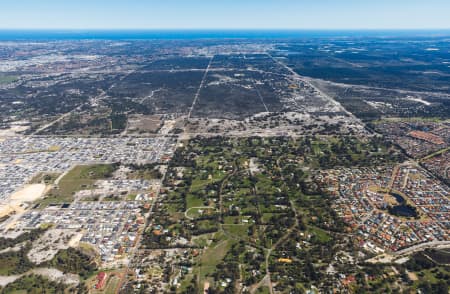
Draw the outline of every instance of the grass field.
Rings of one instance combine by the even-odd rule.
[[[270,289],[268,287],[264,286],[262,287],[261,287],[254,293],[259,294],[270,294]]]
[[[118,277],[114,276],[112,276],[108,281],[108,282],[103,293],[108,294],[112,294],[116,293],[116,290],[119,284],[120,280]]]
[[[328,233],[321,229],[316,227],[310,226],[309,229],[310,232],[316,237],[318,241],[322,243],[326,243],[332,240],[332,238]]]
[[[195,244],[200,247],[206,247],[207,245],[207,241],[213,237],[216,233],[209,233],[207,234],[200,235],[198,236],[194,236],[192,239],[194,243]]]
[[[248,231],[249,225],[239,224],[235,225],[223,225],[223,229],[230,234],[236,236],[236,237],[244,240],[248,239]]]
[[[115,169],[116,167],[110,164],[102,164],[98,165],[76,166],[65,175],[60,181],[57,187],[52,189],[44,199],[38,200],[42,208],[52,203],[56,203],[73,202],[73,195],[78,191],[88,189],[92,189],[96,180],[108,178]]]
[[[205,206],[202,199],[200,199],[197,197],[191,194],[188,194],[186,200],[187,204],[187,208],[189,209],[193,207],[201,207]]]
[[[234,241],[229,239],[221,233],[217,233],[215,236],[217,241],[211,244],[208,248],[204,250],[202,255],[199,258],[199,265],[194,269],[194,273],[198,274],[199,280],[199,286],[202,290],[205,281],[208,281],[208,276],[214,273],[216,267],[223,259],[227,253],[230,249]]]
[[[60,174],[58,173],[39,173],[39,174],[32,178],[30,182],[30,184],[38,184],[43,183],[47,185],[49,184],[53,184]]]

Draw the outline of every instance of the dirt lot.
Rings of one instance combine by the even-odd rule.
[[[38,199],[44,195],[46,191],[47,186],[44,184],[31,184],[25,186],[20,190],[11,195],[9,199],[0,204],[0,217],[11,214],[11,213],[16,212],[20,213],[24,211],[23,204],[32,202]]]
[[[128,123],[127,132],[130,133],[155,133],[159,130],[163,123],[162,116],[160,115],[131,115],[128,119]]]
[[[59,250],[66,249],[71,246],[78,244],[81,238],[81,234],[68,230],[52,229],[47,231],[46,231],[44,235],[34,242],[32,248],[28,254],[28,258],[33,262],[37,264],[47,261],[51,260],[55,256]]]

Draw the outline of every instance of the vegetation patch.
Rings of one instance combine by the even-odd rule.
[[[31,243],[26,243],[28,244],[17,251],[10,251],[0,254],[0,275],[6,275],[6,276],[25,273],[26,272],[34,267],[34,264],[28,259],[27,254],[31,247]]]
[[[84,253],[81,249],[69,248],[65,250],[60,250],[53,259],[49,262],[48,266],[57,268],[63,272],[67,272],[77,274],[83,279],[85,280],[91,276],[97,270],[97,266],[95,260],[90,256]]]
[[[51,281],[44,277],[39,275],[29,274],[31,275],[26,275],[9,284],[2,289],[1,289],[0,293],[5,294],[17,294],[21,293],[28,294],[55,294],[66,293],[67,285]]]

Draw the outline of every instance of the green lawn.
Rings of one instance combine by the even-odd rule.
[[[186,198],[187,205],[186,205],[188,210],[189,209],[193,207],[201,207],[205,206],[202,199],[199,198],[191,194],[188,194]]]
[[[275,213],[263,213],[261,219],[262,222],[266,224],[267,222],[268,224],[270,220],[274,214]]]
[[[310,226],[309,229],[310,232],[316,237],[319,242],[324,243],[328,242],[333,239],[332,238],[328,233],[323,230],[319,228]]]
[[[248,239],[248,231],[249,225],[243,224],[240,224],[236,225],[223,225],[223,229],[227,231],[229,233],[236,236],[237,237],[244,240]]]

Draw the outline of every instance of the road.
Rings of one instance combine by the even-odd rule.
[[[251,292],[252,294],[260,287],[265,284],[269,287],[270,294],[274,294],[273,285],[271,279],[271,274],[269,268],[269,262],[270,256],[273,250],[274,250],[290,236],[294,229],[298,228],[299,224],[298,219],[298,214],[295,208],[295,204],[293,200],[290,200],[291,207],[294,214],[295,221],[294,223],[278,241],[269,248],[267,250],[265,258],[266,274],[262,280],[255,285],[252,286]],[[280,169],[280,157],[276,160],[276,164]],[[284,182],[284,177],[281,175],[281,177]]]
[[[432,248],[434,249],[439,248],[450,248],[450,241],[431,241],[433,242],[429,242],[416,245],[414,245],[414,246],[392,253],[397,256],[405,255],[409,255],[414,253],[418,251],[422,251],[423,249]]]
[[[129,271],[131,266],[133,265],[136,255],[137,250],[139,250],[143,233],[145,232],[146,228],[152,225],[152,222],[150,222],[154,219],[150,217],[153,211],[155,205],[158,201],[158,197],[160,193],[161,187],[155,194],[155,197],[149,209],[149,211],[145,216],[145,220],[142,232],[138,234],[137,234],[135,246],[131,249],[131,251],[129,255],[129,262],[127,266],[125,268],[123,272],[124,273],[121,278],[116,289],[116,294],[118,294],[123,286],[124,283],[126,279],[126,275]],[[163,183],[167,172],[167,170],[163,175],[161,179],[161,183]]]

